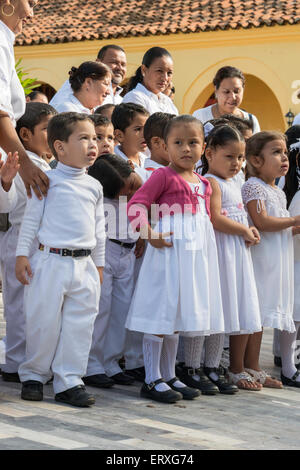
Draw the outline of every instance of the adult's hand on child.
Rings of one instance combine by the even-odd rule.
[[[22,178],[26,189],[27,195],[30,199],[32,195],[31,192],[31,188],[40,200],[47,195],[49,184],[49,180],[46,174],[41,170],[28,158],[23,161],[21,166],[19,170],[20,175]]]
[[[145,240],[141,238],[139,238],[136,243],[134,254],[135,254],[136,259],[140,258],[143,255],[145,247]]]
[[[12,182],[20,168],[18,152],[14,152],[13,154],[9,151],[6,162],[1,161],[1,152],[0,155],[0,167],[1,181],[3,189],[8,192],[11,186]]]
[[[33,274],[32,273],[31,267],[29,261],[29,259],[25,256],[18,256],[16,259],[16,269],[15,267],[16,276],[20,283],[24,285],[29,285],[31,279]]]
[[[100,284],[102,285],[103,281],[103,269],[105,268],[101,267],[97,267],[98,272],[100,280]]]

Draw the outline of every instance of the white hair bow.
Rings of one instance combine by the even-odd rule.
[[[209,122],[206,122],[204,125],[204,132],[205,138],[207,137],[214,128],[213,124]]]
[[[296,150],[296,148],[299,152],[300,150],[300,138],[298,138],[296,142],[294,144],[290,145],[289,150],[290,151]]]

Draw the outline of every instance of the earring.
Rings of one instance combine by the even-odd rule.
[[[1,12],[3,16],[10,17],[14,15],[15,11],[15,7],[11,4],[3,4],[1,8]],[[6,8],[11,8],[10,12],[8,14],[7,10],[5,13],[5,8],[8,9]]]

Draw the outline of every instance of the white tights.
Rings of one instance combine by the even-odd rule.
[[[295,326],[296,330],[293,334],[286,331],[280,331],[280,346],[282,365],[282,374],[286,377],[291,379],[297,370],[295,366],[295,354],[297,334],[300,326],[300,322],[295,322]],[[297,381],[300,381],[300,376],[298,376]]]

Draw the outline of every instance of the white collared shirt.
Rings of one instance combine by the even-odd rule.
[[[60,110],[65,104],[65,107],[72,107],[73,104],[76,104],[73,99],[74,95],[69,80],[67,80],[52,98],[49,104],[55,108],[59,112],[64,112]],[[115,95],[113,91],[112,87],[110,87],[110,93],[105,99],[102,105],[107,104],[112,104],[116,105],[121,103],[123,99],[120,94],[124,88],[117,87]],[[64,111],[68,111],[87,112],[85,111],[78,111],[74,109],[64,109]],[[77,100],[85,110],[88,108],[84,108],[78,100]]]
[[[150,174],[144,168],[144,163],[146,159],[146,155],[141,152],[139,152],[140,166],[139,166],[134,162],[131,160],[134,166],[135,172],[142,178],[143,184],[150,176]],[[116,145],[114,149],[114,154],[128,161],[129,159],[122,150],[121,151],[120,145]]]
[[[72,93],[67,99],[57,104],[55,108],[58,113],[67,112],[75,112],[87,114],[92,114],[92,110],[88,108],[87,108],[77,99],[73,93]]]
[[[15,37],[14,33],[0,20],[0,110],[8,114],[15,127],[16,122],[25,112],[26,101],[25,100],[25,93],[15,70],[15,62],[13,44],[14,46]]]
[[[176,107],[170,98],[166,95],[162,93],[155,94],[147,89],[145,86],[140,83],[138,83],[136,87],[125,95],[123,99],[123,103],[133,103],[141,105],[148,111],[151,115],[157,112],[161,112],[178,115],[178,111]]]

